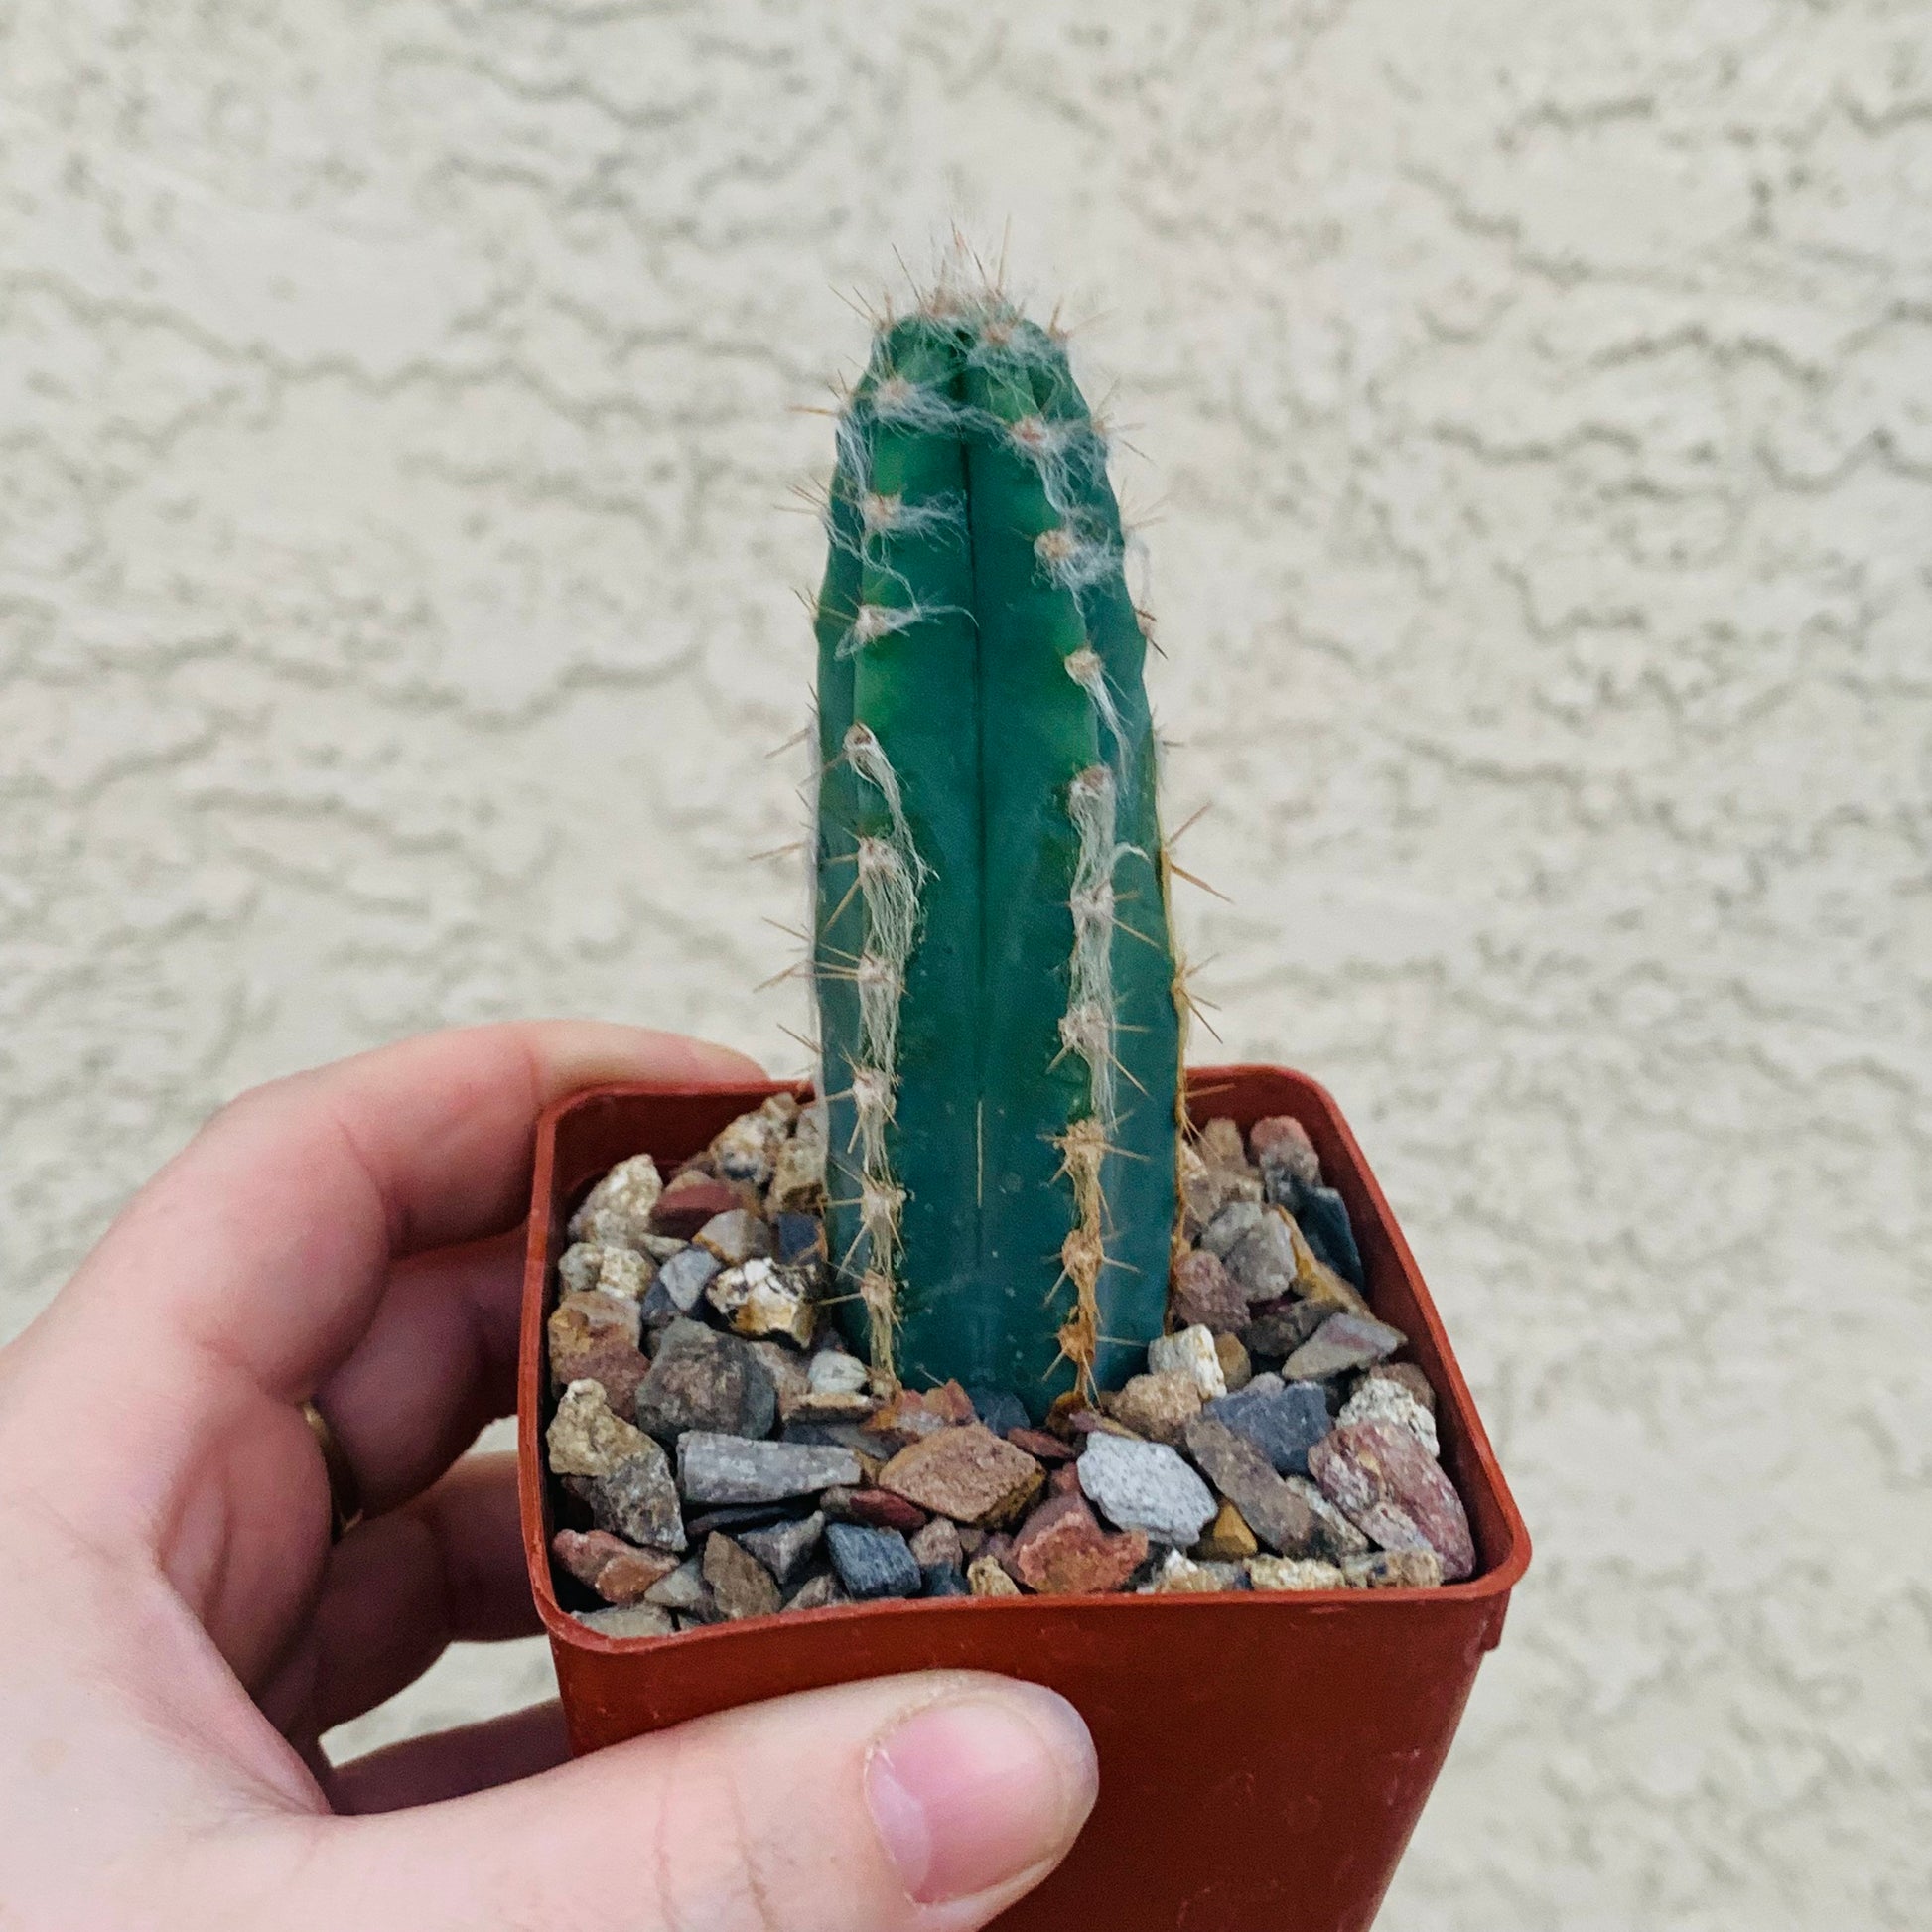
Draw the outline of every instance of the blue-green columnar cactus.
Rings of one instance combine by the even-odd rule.
[[[914,1388],[948,1378],[1018,1391],[1036,1415],[1066,1388],[1117,1385],[1163,1326],[1176,1192],[1180,1025],[1140,620],[1125,583],[1121,523],[1099,431],[1071,375],[1061,342],[995,294],[945,291],[879,331],[869,365],[841,416],[829,514],[831,552],[817,611],[819,788],[814,962],[830,1139],[830,1251],[854,1333],[881,1367]]]

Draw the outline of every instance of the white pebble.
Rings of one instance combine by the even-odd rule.
[[[558,1262],[558,1271],[564,1294],[591,1293],[599,1287],[602,1267],[607,1250],[594,1242],[578,1241],[566,1249]]]
[[[604,1249],[597,1284],[599,1292],[632,1302],[639,1300],[655,1277],[655,1268],[646,1257],[630,1249]]]
[[[1340,1411],[1339,1421],[1345,1424],[1371,1420],[1380,1421],[1408,1430],[1421,1441],[1432,1457],[1440,1457],[1440,1447],[1435,1417],[1401,1383],[1377,1377],[1363,1378]]]
[[[1196,1325],[1156,1338],[1149,1347],[1149,1365],[1152,1372],[1183,1372],[1190,1376],[1203,1401],[1212,1400],[1228,1394],[1224,1371],[1220,1361],[1212,1331],[1204,1325]]]
[[[857,1395],[866,1393],[870,1372],[866,1365],[853,1355],[837,1349],[825,1349],[811,1359],[809,1374],[809,1386],[813,1394]]]
[[[662,1191],[662,1182],[653,1159],[648,1154],[635,1156],[615,1166],[599,1180],[568,1226],[573,1239],[602,1238],[612,1245],[637,1245],[648,1231],[648,1219]]]
[[[802,1347],[811,1343],[816,1313],[798,1274],[759,1257],[721,1272],[706,1286],[706,1297],[739,1334],[749,1336],[784,1335]]]

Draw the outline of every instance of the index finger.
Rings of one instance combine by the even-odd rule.
[[[293,1400],[304,1398],[367,1327],[393,1257],[500,1233],[522,1217],[537,1115],[556,1098],[587,1085],[618,1081],[671,1086],[763,1079],[757,1064],[730,1049],[646,1030],[592,1022],[557,1021],[501,1025],[428,1035],[255,1089],[222,1110],[126,1209],[46,1317],[55,1332],[110,1315],[122,1342],[187,1340],[243,1369],[267,1392]]]

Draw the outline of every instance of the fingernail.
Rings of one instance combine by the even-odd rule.
[[[865,1774],[868,1801],[880,1836],[912,1901],[924,1904],[967,1898],[1012,1880],[1064,1852],[1090,1811],[1098,1785],[1093,1745],[1082,1719],[1066,1700],[1041,1687],[1017,1682],[996,1693],[981,1693],[921,1710],[876,1745]]]

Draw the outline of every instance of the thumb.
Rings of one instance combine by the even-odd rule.
[[[317,1932],[351,1923],[374,1932],[966,1932],[983,1925],[1053,1869],[1085,1822],[1097,1792],[1097,1764],[1085,1725],[1067,1701],[1036,1685],[967,1673],[931,1673],[817,1691],[710,1718],[604,1751],[519,1783],[418,1809],[323,1825],[328,1851],[309,1874],[333,1873]]]

